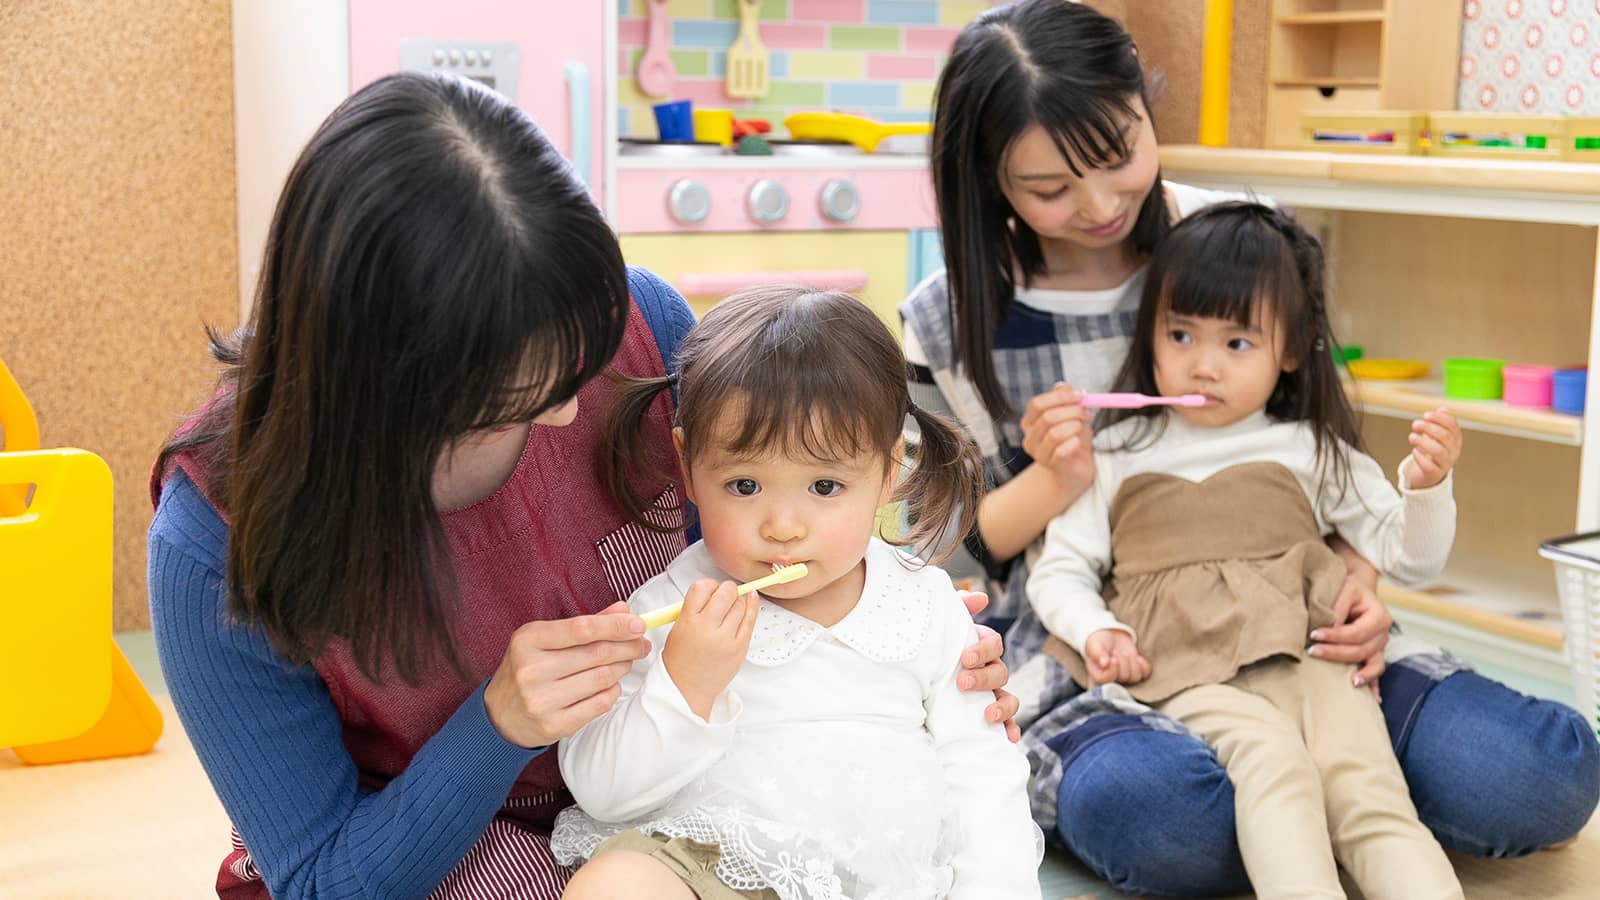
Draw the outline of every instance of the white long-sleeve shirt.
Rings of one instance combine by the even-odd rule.
[[[660,659],[671,625],[648,633],[652,651],[621,682],[621,696],[613,709],[559,744],[560,770],[585,816],[562,814],[553,843],[557,850],[581,856],[618,823],[659,831],[717,837],[725,858],[740,854],[739,840],[773,851],[788,851],[841,870],[847,892],[858,874],[855,897],[883,888],[885,897],[1037,898],[1041,837],[1029,814],[1026,759],[984,715],[991,696],[956,689],[962,651],[977,640],[972,620],[944,571],[931,566],[912,570],[899,552],[874,538],[867,552],[865,587],[857,606],[833,627],[823,627],[763,598],[745,662],[704,720],[690,709]],[[680,601],[697,579],[727,580],[697,543],[630,598],[631,611],[641,614]],[[775,837],[743,820],[751,818],[794,826],[801,834]],[[921,886],[901,885],[897,868],[921,871]],[[773,870],[754,862],[749,869],[774,882]],[[820,888],[793,892],[802,897],[832,896]]]
[[[1429,489],[1409,489],[1412,467],[1403,460],[1398,469],[1400,489],[1389,483],[1377,461],[1345,444],[1340,448],[1349,461],[1350,485],[1342,493],[1331,483],[1325,486],[1315,458],[1315,435],[1307,424],[1274,422],[1260,412],[1231,425],[1216,429],[1192,426],[1175,413],[1166,414],[1165,431],[1147,446],[1133,450],[1120,450],[1140,420],[1126,420],[1096,436],[1096,475],[1091,487],[1048,525],[1043,543],[1031,551],[1027,598],[1046,629],[1082,654],[1087,638],[1096,631],[1113,628],[1134,634],[1107,609],[1100,590],[1111,569],[1110,507],[1124,481],[1136,475],[1153,472],[1201,482],[1225,468],[1253,462],[1279,462],[1293,474],[1307,496],[1321,534],[1337,533],[1383,574],[1402,583],[1416,583],[1436,576],[1443,568],[1453,542],[1456,521],[1451,474]]]

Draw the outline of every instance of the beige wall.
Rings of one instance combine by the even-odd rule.
[[[154,454],[181,411],[203,394],[214,376],[204,354],[203,323],[232,327],[238,321],[231,52],[229,0],[9,0],[0,4],[0,117],[0,352],[36,408],[43,446],[79,446],[106,458],[116,479],[114,625],[119,630],[147,627],[143,545],[151,513],[145,480]]]

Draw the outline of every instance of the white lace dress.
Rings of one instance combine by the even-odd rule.
[[[720,845],[719,878],[738,890],[772,887],[784,900],[894,900],[918,898],[1037,898],[1042,836],[1030,818],[1026,790],[1028,764],[999,727],[983,721],[989,696],[956,690],[960,652],[976,638],[970,618],[943,572],[933,567],[910,570],[896,549],[875,540],[867,553],[867,577],[861,601],[842,621],[827,629],[763,599],[746,662],[705,721],[690,711],[659,659],[670,626],[651,632],[652,651],[625,679],[617,706],[558,746],[563,774],[579,804],[558,817],[551,846],[563,864],[580,865],[606,837],[628,828]],[[638,614],[679,601],[698,578],[724,578],[698,543],[629,599]]]

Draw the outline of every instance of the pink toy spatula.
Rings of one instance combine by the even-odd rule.
[[[1162,405],[1189,407],[1204,407],[1211,401],[1203,394],[1188,394],[1176,396],[1154,396],[1137,393],[1084,393],[1079,402],[1083,407],[1094,408],[1131,409]]]

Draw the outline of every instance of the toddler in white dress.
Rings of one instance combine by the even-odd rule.
[[[551,844],[563,864],[583,864],[567,896],[665,896],[680,883],[698,898],[1037,898],[1042,836],[1029,815],[1026,758],[985,715],[988,700],[957,688],[962,652],[978,639],[972,620],[948,576],[876,536],[879,508],[892,499],[906,499],[913,525],[904,544],[932,547],[946,523],[970,517],[980,485],[977,453],[948,423],[910,405],[900,350],[886,326],[849,295],[772,287],[742,292],[715,306],[684,341],[676,376],[625,386],[615,416],[614,479],[626,478],[632,427],[669,384],[679,387],[675,435],[688,499],[696,505],[704,536],[629,599],[632,613],[643,615],[684,601],[679,619],[648,634],[653,650],[624,677],[616,706],[558,745],[562,773],[579,805],[559,816]],[[808,569],[798,580],[739,597],[733,587],[799,562]],[[903,483],[901,430],[908,413],[921,429],[921,444]],[[640,522],[662,521],[641,501],[633,507]]]

